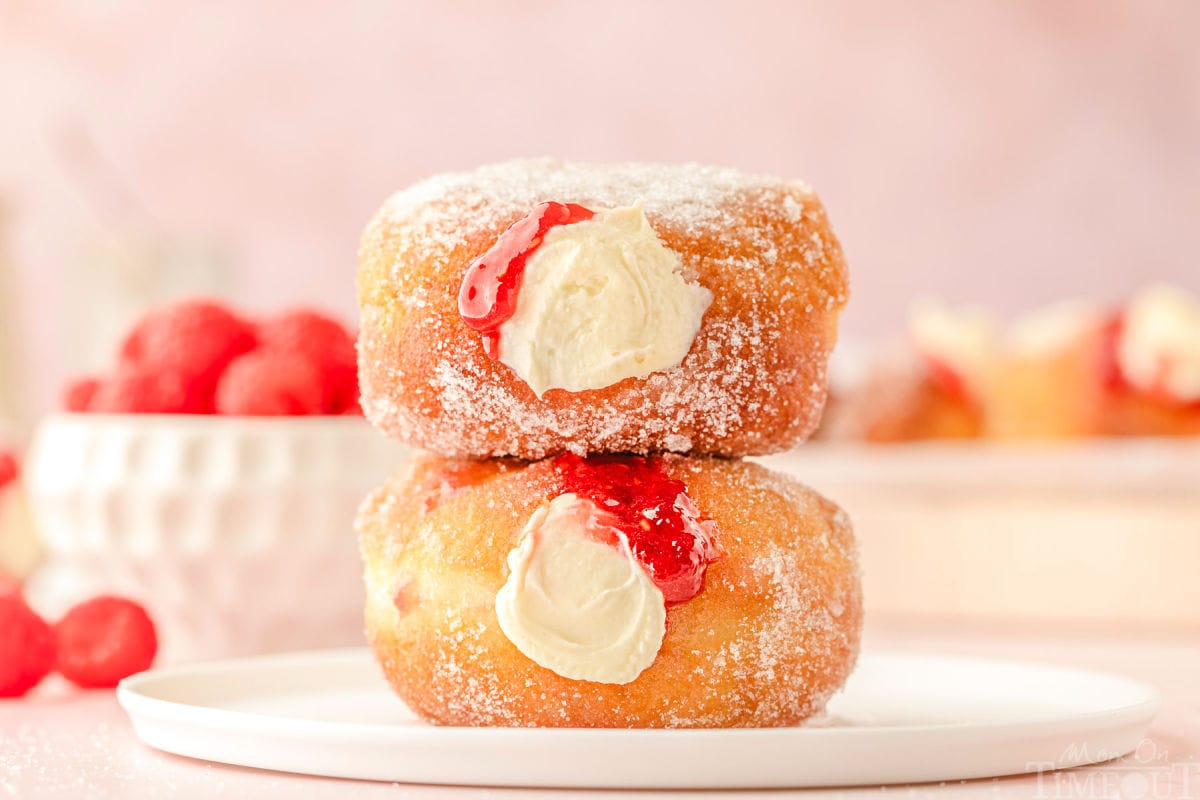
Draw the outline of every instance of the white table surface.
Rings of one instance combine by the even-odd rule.
[[[1038,800],[1200,800],[1200,633],[1179,631],[1096,630],[1072,633],[1071,626],[973,630],[960,623],[909,625],[875,624],[867,633],[871,647],[1031,660],[1118,672],[1153,683],[1164,693],[1164,707],[1138,753],[1115,762],[1064,772],[942,784],[792,792],[758,791],[745,795],[756,798],[803,794],[810,798],[886,796],[913,798],[1034,798]],[[678,798],[688,793],[618,792],[461,788],[368,783],[282,774],[197,761],[160,753],[140,744],[110,691],[81,692],[52,680],[24,700],[0,701],[0,797],[84,800],[88,798],[354,798],[510,798],[576,796],[596,800],[612,796]],[[738,792],[705,792],[703,798],[727,797]]]

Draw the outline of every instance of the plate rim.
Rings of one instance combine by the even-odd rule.
[[[1107,721],[1116,716],[1142,716],[1148,724],[1162,708],[1162,695],[1151,683],[1117,673],[1023,659],[1008,659],[887,648],[862,652],[870,659],[933,660],[944,663],[998,666],[1073,674],[1122,683],[1144,699],[1110,708],[1024,721],[923,723],[899,725],[862,724],[851,727],[794,726],[733,728],[622,728],[482,726],[443,726],[420,720],[408,725],[287,718],[288,728],[337,732],[341,734],[438,737],[476,736],[489,738],[512,737],[572,738],[635,737],[642,739],[667,738],[745,738],[784,734],[790,737],[880,734],[926,734],[957,729],[982,729],[999,732],[1016,728],[1045,733],[1094,721]],[[116,691],[117,702],[131,718],[135,712],[161,719],[172,710],[183,710],[212,721],[238,720],[241,725],[255,720],[263,728],[275,728],[284,718],[263,713],[220,708],[151,696],[144,691],[148,685],[194,675],[218,673],[231,667],[254,668],[276,662],[319,659],[335,663],[370,656],[370,647],[347,647],[286,652],[168,666],[144,671],[121,680]]]

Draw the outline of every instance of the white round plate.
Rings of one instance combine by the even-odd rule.
[[[852,678],[821,721],[800,728],[708,730],[614,730],[433,727],[422,723],[390,692],[367,649],[277,655],[156,670],[125,679],[117,695],[143,742],[171,753],[237,765],[324,776],[416,783],[497,786],[602,788],[763,788],[884,784],[979,778],[1067,767],[1110,759],[1134,750],[1160,705],[1153,688],[1121,677],[1040,665],[906,654],[864,653]]]

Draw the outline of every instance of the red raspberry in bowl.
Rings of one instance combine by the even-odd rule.
[[[20,697],[38,684],[49,672],[55,663],[56,653],[55,636],[50,626],[30,608],[16,591],[0,593],[0,697]]]
[[[216,409],[219,414],[259,416],[293,416],[321,414],[324,395],[319,370],[309,360],[295,353],[273,351],[263,349],[240,357],[232,363],[221,378],[216,392]]]
[[[320,410],[314,413],[343,414],[358,401],[357,360],[354,336],[335,319],[315,311],[302,309],[288,312],[264,320],[258,327],[258,338],[262,349],[301,355],[312,363],[318,371],[322,394]]]
[[[180,377],[190,398],[201,406],[199,413],[212,412],[212,393],[221,374],[234,358],[253,349],[256,343],[255,330],[251,324],[215,301],[195,299],[162,306],[147,313],[135,326],[123,342],[120,353],[122,363],[153,374],[174,373]]]
[[[93,399],[102,382],[98,377],[83,377],[75,380],[68,385],[62,396],[62,403],[64,410],[72,412],[85,412],[89,410]]]
[[[0,450],[0,489],[3,489],[7,484],[15,481],[19,476],[20,468],[17,460],[14,454]]]
[[[172,369],[155,370],[134,366],[124,366],[114,375],[100,383],[88,403],[86,410],[99,413],[196,414],[210,413],[212,409],[212,390],[194,382],[189,383],[183,375]]]
[[[58,642],[56,668],[65,678],[84,688],[114,687],[121,679],[149,668],[157,651],[157,637],[154,624],[141,606],[128,599],[107,595],[94,598],[73,607],[53,628]]]

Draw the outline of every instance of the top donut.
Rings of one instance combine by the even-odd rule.
[[[798,444],[815,428],[825,399],[827,362],[848,291],[843,253],[816,195],[805,184],[698,165],[584,164],[536,160],[509,162],[428,179],[389,198],[365,231],[359,255],[358,290],[362,321],[359,351],[363,412],[386,433],[445,456],[541,458],[561,452],[673,452],[737,457],[775,452]]]

